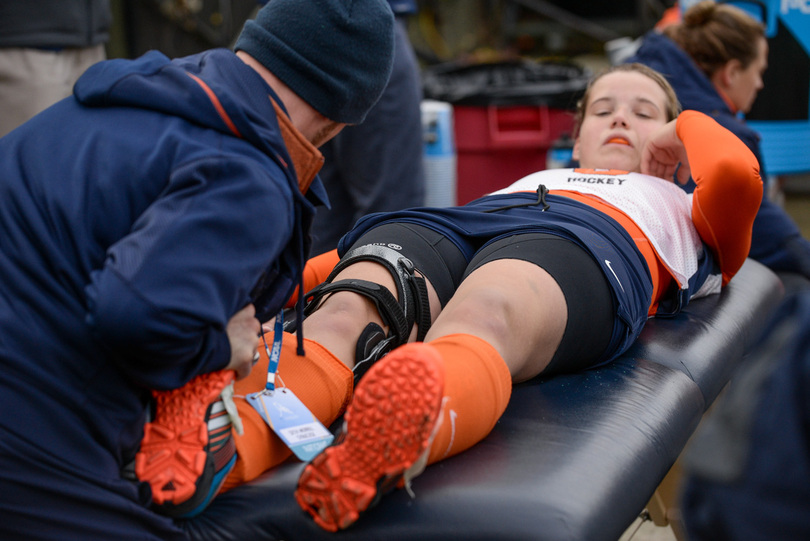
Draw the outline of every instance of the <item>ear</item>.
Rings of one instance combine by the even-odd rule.
[[[737,59],[730,60],[715,73],[720,78],[721,88],[730,88],[735,82],[742,69],[742,63]]]
[[[578,161],[579,161],[579,141],[580,141],[579,137],[577,137],[574,143],[574,145],[572,151],[572,159]]]

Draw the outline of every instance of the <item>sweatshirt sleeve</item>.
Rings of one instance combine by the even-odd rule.
[[[229,319],[250,301],[250,292],[262,274],[284,248],[292,233],[293,222],[292,197],[285,179],[275,180],[255,162],[243,159],[224,160],[220,158],[198,161],[184,166],[174,172],[166,189],[136,221],[128,234],[109,248],[104,265],[91,274],[91,281],[86,288],[87,321],[95,337],[135,382],[149,388],[162,390],[179,387],[198,374],[224,368],[230,360],[230,343],[225,329]]]
[[[696,187],[693,195],[692,218],[698,233],[714,254],[721,270],[724,286],[735,275],[747,257],[750,250],[753,223],[762,198],[762,183],[759,172],[759,165],[754,155],[736,136],[704,114],[694,111],[685,111],[679,116],[676,127],[678,136],[684,144]]]

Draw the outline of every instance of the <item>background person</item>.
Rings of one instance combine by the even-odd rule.
[[[71,94],[73,85],[81,74],[91,65],[106,58],[105,45],[109,39],[111,16],[109,0],[28,0],[24,2],[12,0],[1,0],[0,5],[0,138],[44,109]]]
[[[681,514],[690,541],[746,541],[778,539],[784,541],[798,541],[810,538],[810,454],[807,447],[810,436],[810,290],[804,289],[786,297],[777,310],[754,351],[737,370],[728,388],[716,403],[691,442],[684,456]]]
[[[319,209],[313,224],[313,255],[335,249],[340,238],[365,214],[423,206],[425,194],[425,174],[423,164],[423,139],[421,117],[422,86],[419,67],[407,33],[406,21],[409,16],[417,11],[415,0],[388,0],[396,17],[394,63],[391,78],[382,96],[361,124],[348,127],[321,148],[326,160],[320,174],[328,195],[331,209]]]

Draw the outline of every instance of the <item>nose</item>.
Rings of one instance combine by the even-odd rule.
[[[627,120],[628,116],[622,107],[616,109],[611,120],[611,127],[616,127],[618,126],[625,127],[629,126]]]

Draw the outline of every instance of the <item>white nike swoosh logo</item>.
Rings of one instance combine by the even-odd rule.
[[[606,264],[615,278],[623,292],[624,290],[623,286],[622,284],[612,267],[611,262],[608,260],[604,260]]]
[[[451,434],[449,443],[442,457],[443,458],[447,456],[451,450],[453,446],[455,436],[456,428],[456,420],[458,413],[454,410],[450,408],[448,415],[450,419],[451,427]]]

